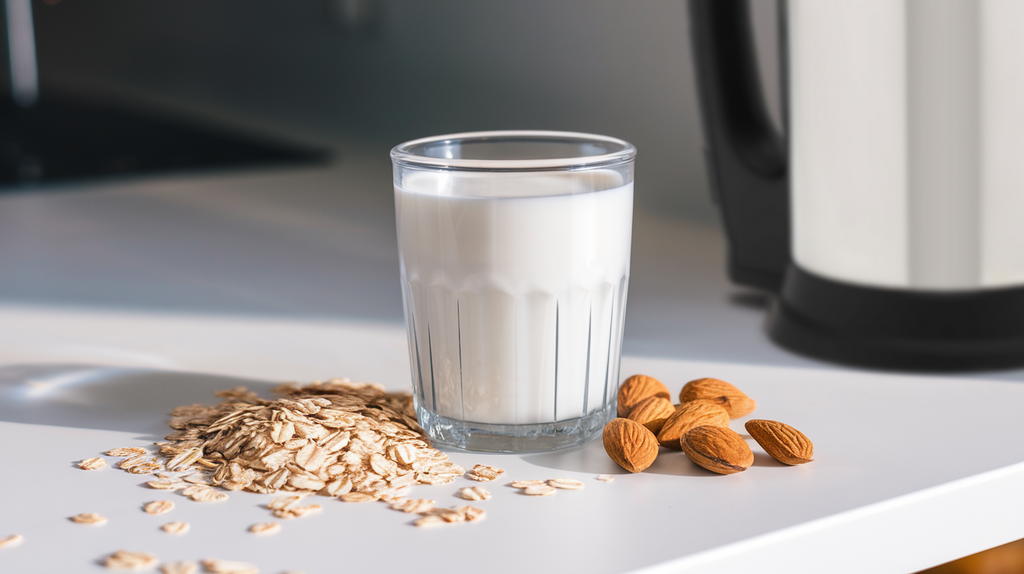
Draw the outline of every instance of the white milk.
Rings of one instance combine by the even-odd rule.
[[[622,185],[622,177],[614,171],[603,170],[589,173],[497,174],[417,172],[408,175],[395,195],[404,300],[418,406],[456,420],[495,424],[536,424],[573,419],[604,409],[615,396],[630,258],[633,184]]]

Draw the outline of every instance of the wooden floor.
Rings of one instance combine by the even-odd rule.
[[[1020,540],[923,571],[917,574],[1017,574],[1024,573],[1024,540]]]

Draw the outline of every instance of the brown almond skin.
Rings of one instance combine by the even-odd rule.
[[[616,418],[609,422],[603,429],[603,441],[606,452],[618,465],[632,473],[641,472],[653,464],[658,454],[658,443],[653,433],[638,422],[623,418]]]
[[[776,460],[788,465],[804,464],[813,460],[813,444],[803,433],[788,425],[777,421],[758,419],[746,421],[745,427],[748,432],[765,451]]]
[[[723,406],[709,401],[699,400],[682,404],[677,407],[674,412],[665,422],[657,436],[658,442],[664,447],[677,450],[681,449],[681,439],[690,429],[700,426],[715,426],[728,427],[730,419],[729,414]]]
[[[671,401],[671,394],[666,386],[657,379],[644,375],[635,375],[630,377],[620,385],[617,398],[617,413],[619,417],[627,417],[634,407],[647,398],[654,396],[660,396]]]
[[[733,385],[715,378],[701,378],[686,383],[679,395],[680,403],[685,403],[697,400],[707,400],[715,402],[723,406],[729,414],[730,418],[738,418],[749,414],[756,409],[756,402]]]
[[[657,435],[669,417],[675,412],[675,408],[672,404],[670,400],[659,396],[652,396],[642,401],[633,408],[627,418],[640,423]]]
[[[667,417],[651,420],[643,424],[649,430],[656,436],[659,434],[665,423],[668,420]]]
[[[682,450],[694,463],[710,471],[720,474],[731,474],[744,471],[752,465],[754,458],[752,451],[742,436],[728,428],[712,426],[699,426],[688,431],[682,441]]]

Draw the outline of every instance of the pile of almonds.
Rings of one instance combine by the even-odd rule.
[[[621,384],[618,395],[618,417],[604,427],[603,440],[607,454],[618,464],[630,472],[641,472],[653,464],[660,452],[660,447],[683,451],[689,459],[699,466],[718,474],[731,474],[745,470],[754,463],[753,452],[744,438],[729,427],[731,419],[743,417],[756,410],[756,402],[730,383],[714,378],[701,378],[689,382],[681,389],[678,405],[673,405],[668,388],[655,378],[644,375],[634,375]],[[746,431],[770,456],[787,465],[803,464],[813,460],[813,444],[803,433],[783,423],[771,420],[753,419],[745,423]]]

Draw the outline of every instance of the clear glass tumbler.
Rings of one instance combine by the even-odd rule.
[[[605,423],[614,416],[630,259],[635,147],[620,139],[588,134],[540,131],[499,131],[446,135],[407,142],[392,149],[401,279],[418,420],[435,442],[463,449],[496,452],[543,451],[580,444],[600,434]]]

